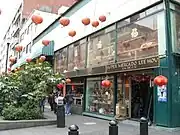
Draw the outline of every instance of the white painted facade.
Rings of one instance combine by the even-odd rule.
[[[21,55],[22,55],[26,54],[30,52],[30,48],[27,48],[27,46],[31,44],[32,39],[34,39],[36,37],[45,29],[53,22],[54,22],[56,18],[57,20],[58,15],[56,14],[49,13],[37,10],[34,10],[27,20],[27,21],[23,26],[23,27],[20,32],[20,38],[19,45],[22,45],[24,49],[23,50]],[[43,18],[43,22],[41,24],[37,25],[34,24],[31,19],[33,15],[39,15]]]
[[[136,12],[140,11],[140,10],[149,6],[161,0],[89,0],[91,1],[74,13],[74,14],[69,17],[70,21],[70,23],[67,27],[63,27],[60,25],[54,29],[37,42],[36,42],[34,46],[41,44],[42,40],[46,39],[55,41],[55,47],[54,51],[55,51],[62,48],[67,45],[73,42],[102,28],[117,21],[122,19]],[[82,24],[81,20],[86,17],[88,17],[93,21],[98,20],[99,16],[102,16],[100,15],[104,15],[107,17],[107,21],[103,23],[99,23],[101,24],[96,28],[93,28],[91,25],[85,26]],[[71,30],[75,30],[76,32],[76,36],[72,38],[68,36],[68,32]]]

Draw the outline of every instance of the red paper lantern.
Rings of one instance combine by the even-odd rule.
[[[162,86],[167,84],[168,83],[168,79],[164,76],[162,75],[160,75],[154,78],[154,84],[156,84],[158,86]]]
[[[106,16],[102,15],[99,17],[99,19],[101,22],[105,22],[106,20]]]
[[[18,44],[15,48],[16,51],[18,52],[22,51],[23,47],[19,45]]]
[[[101,83],[102,86],[105,87],[110,87],[111,86],[111,82],[108,80],[103,80]]]
[[[66,78],[66,83],[70,83],[71,81],[72,80],[68,78],[67,80]]]
[[[9,73],[11,70],[11,68],[8,68]]]
[[[43,18],[39,15],[33,15],[31,19],[33,23],[37,24],[35,25],[40,24],[43,22]]]
[[[65,86],[64,85],[60,83],[61,84],[57,84],[57,88],[61,89]]]
[[[83,20],[82,18],[82,23],[85,25],[89,25],[90,23],[90,18],[84,18]]]
[[[40,56],[40,61],[43,61],[41,62],[45,61],[46,57],[44,56]]]
[[[11,56],[9,59],[10,62],[14,63],[16,59],[15,57]]]
[[[42,44],[45,46],[48,46],[50,43],[50,41],[48,40],[42,40]]]
[[[74,37],[76,35],[76,31],[72,30],[70,31],[69,31],[68,35],[72,37]]]
[[[92,24],[93,27],[95,27],[99,26],[99,22],[97,21],[93,21]]]
[[[32,58],[26,58],[26,62],[28,62],[28,63],[32,61]]]
[[[65,18],[61,18],[59,22],[60,22],[60,24],[64,26],[68,26],[70,22],[70,20],[69,19],[64,17]]]

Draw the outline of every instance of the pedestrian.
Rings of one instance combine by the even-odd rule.
[[[46,97],[44,96],[40,102],[40,107],[42,112],[44,112],[45,107]]]
[[[52,112],[54,110],[53,107],[53,101],[54,103],[53,98],[53,91],[51,92],[50,93],[48,97],[48,102],[50,106]]]
[[[71,106],[74,100],[73,98],[72,91],[69,91],[66,95],[64,100],[65,102],[65,114],[67,115],[71,115]]]

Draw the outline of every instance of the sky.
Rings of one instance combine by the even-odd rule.
[[[9,27],[16,12],[18,8],[18,6],[21,1],[22,0],[0,0],[0,8],[1,12],[0,19],[0,44],[2,43],[3,39],[3,38]]]

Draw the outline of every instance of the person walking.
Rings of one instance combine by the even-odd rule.
[[[74,99],[73,98],[72,92],[70,91],[66,94],[65,99],[65,115],[71,115],[71,107]]]
[[[52,112],[54,110],[53,107],[53,101],[54,103],[53,98],[53,91],[51,92],[50,93],[48,97],[48,102],[50,106]]]

